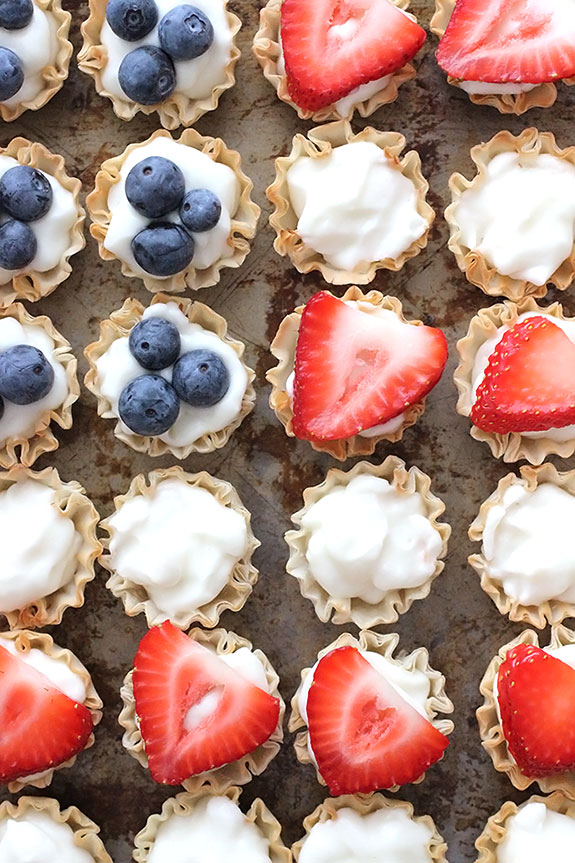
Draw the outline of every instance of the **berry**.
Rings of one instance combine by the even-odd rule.
[[[136,434],[144,436],[155,436],[163,434],[170,429],[178,417],[180,409],[180,404],[174,388],[162,377],[155,375],[142,375],[129,382],[120,394],[119,403],[119,414],[121,419],[128,428]]]
[[[160,22],[158,33],[162,48],[175,60],[189,60],[199,57],[208,50],[214,40],[214,30],[209,18],[198,8],[187,4],[183,4],[172,9],[164,15]]]
[[[143,368],[155,371],[167,368],[176,361],[180,353],[181,343],[179,331],[171,322],[161,318],[151,317],[142,320],[131,330],[129,338],[129,348],[132,354]]]
[[[181,205],[179,213],[182,224],[191,232],[202,232],[213,229],[217,224],[220,218],[222,207],[219,197],[208,189],[194,189],[186,193]]]
[[[165,277],[178,273],[186,269],[191,262],[194,254],[195,248],[194,240],[181,226],[167,222],[159,222],[151,225],[141,231],[133,238],[131,247],[136,261],[141,268],[154,276]]]
[[[7,170],[0,179],[0,207],[15,219],[26,222],[35,221],[46,215],[50,208],[53,200],[53,192],[50,182],[44,173],[34,168],[23,165],[18,165]]]
[[[42,351],[32,345],[22,344],[11,347],[4,351],[0,352],[0,395],[9,401],[19,405],[27,405],[38,401],[46,396],[51,390],[54,380],[54,369]]]
[[[18,30],[22,29],[28,25],[32,19],[34,10],[34,6],[32,0],[3,0],[0,4],[0,27],[9,30]]]
[[[142,39],[154,29],[158,19],[158,10],[154,0],[108,0],[106,11],[106,19],[113,32],[120,38],[126,41],[133,42]]]
[[[187,403],[195,407],[209,407],[218,403],[225,395],[229,388],[230,380],[229,370],[219,355],[206,349],[197,349],[184,354],[177,360],[173,370],[172,383],[179,397]]]
[[[126,96],[133,101],[143,105],[154,105],[161,102],[170,96],[176,86],[176,74],[172,60],[163,50],[154,46],[145,45],[135,49],[125,56],[120,65],[118,72],[119,83]]]
[[[11,219],[0,226],[0,267],[7,270],[19,270],[28,266],[34,259],[37,249],[37,242],[35,234],[28,224]]]
[[[5,409],[5,405],[4,401],[1,396],[0,399],[0,421],[4,415]]]
[[[11,50],[5,47],[0,47],[0,101],[6,101],[18,93],[24,81],[24,73],[22,64],[17,54]]]
[[[139,214],[151,219],[156,219],[178,209],[185,193],[185,182],[183,174],[179,167],[172,161],[163,157],[153,156],[143,160],[133,167],[126,178],[125,187],[125,193],[129,202]]]

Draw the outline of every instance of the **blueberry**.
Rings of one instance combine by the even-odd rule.
[[[7,170],[0,179],[0,205],[2,209],[15,219],[28,222],[37,220],[45,215],[49,211],[53,198],[53,192],[49,181],[45,174],[34,168],[23,165],[18,165]]]
[[[187,229],[193,232],[201,232],[209,230],[215,227],[219,220],[222,208],[220,200],[214,193],[207,189],[193,189],[186,194],[181,204],[179,214],[182,222]]]
[[[172,9],[164,15],[159,24],[158,32],[161,46],[174,60],[189,60],[199,57],[208,50],[214,40],[214,30],[209,18],[198,8],[191,5],[183,4]]]
[[[118,73],[118,78],[121,88],[129,99],[143,105],[153,105],[163,101],[174,91],[176,84],[175,68],[171,59],[162,49],[147,45],[135,49],[125,56],[120,65]]]
[[[5,408],[4,400],[0,396],[0,420],[1,420],[4,414]]]
[[[143,160],[133,167],[126,178],[125,191],[127,199],[137,212],[151,219],[159,218],[177,209],[185,194],[185,182],[183,174],[179,167],[169,159],[157,156],[152,156]]]
[[[3,0],[0,4],[0,27],[9,30],[18,30],[22,29],[28,25],[32,19],[34,8],[32,0]]]
[[[28,266],[34,259],[37,249],[37,241],[34,232],[27,224],[11,219],[0,226],[0,267],[6,270],[19,270]]]
[[[157,222],[140,231],[132,240],[131,247],[136,261],[142,269],[154,276],[167,277],[183,271],[191,262],[194,254],[195,246],[193,239],[181,226],[167,222]]]
[[[21,344],[0,352],[0,395],[7,400],[19,405],[26,405],[31,404],[45,397],[51,390],[54,379],[54,370],[44,354],[37,348],[31,345]]]
[[[0,101],[6,101],[16,94],[20,89],[24,81],[24,73],[22,64],[17,54],[8,48],[0,47]]]
[[[166,368],[174,363],[178,358],[181,346],[180,335],[176,327],[170,322],[164,319],[152,317],[141,320],[130,332],[129,341],[129,350],[143,368],[156,371]]]
[[[197,349],[182,355],[174,365],[172,380],[172,384],[180,399],[195,407],[209,407],[219,403],[229,389],[230,379],[228,368],[218,354],[205,349]]]
[[[173,387],[162,377],[155,375],[143,375],[131,380],[122,391],[119,401],[119,414],[121,419],[134,433],[145,436],[155,436],[165,433],[174,423],[179,415],[180,405],[177,395]]]
[[[140,40],[153,30],[158,20],[158,10],[154,0],[109,0],[106,10],[106,18],[111,29],[120,38],[129,42],[134,42]]]

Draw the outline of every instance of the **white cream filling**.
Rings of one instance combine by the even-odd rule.
[[[530,91],[540,85],[536,84],[502,83],[498,83],[474,81],[463,81],[457,81],[457,84],[461,89],[470,94],[481,95],[516,95]]]
[[[569,816],[555,812],[540,802],[529,802],[506,821],[506,834],[497,848],[497,863],[539,863],[547,858],[555,863],[572,863],[575,843],[575,820]]]
[[[59,46],[57,32],[58,28],[56,20],[52,14],[41,9],[34,2],[33,17],[29,24],[24,28],[17,30],[8,30],[0,27],[0,46],[11,50],[19,56],[24,72],[24,81],[22,86],[16,94],[2,103],[8,106],[13,107],[35,99],[44,88],[43,71],[45,67],[55,65]]]
[[[41,650],[34,648],[25,653],[17,649],[13,640],[0,636],[0,645],[13,655],[17,655],[22,661],[42,674],[58,689],[73,700],[82,704],[86,698],[86,690],[84,682],[81,677],[69,668],[64,659],[57,659],[47,655]]]
[[[0,858],[3,863],[72,863],[94,863],[94,858],[87,850],[76,845],[73,829],[66,823],[56,821],[45,812],[28,811],[17,818],[5,818],[0,821]]]

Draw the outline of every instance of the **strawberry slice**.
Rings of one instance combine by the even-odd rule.
[[[418,778],[441,757],[448,744],[447,738],[402,698],[399,694],[354,647],[342,647],[333,650],[321,659],[316,667],[307,702],[308,724],[310,743],[321,775],[327,783],[331,794],[364,793],[412,782]]]
[[[84,748],[93,729],[91,714],[86,707],[70,698],[50,682],[47,677],[19,657],[0,646],[0,782],[4,784],[20,778],[56,767],[66,761]]]
[[[270,737],[277,725],[280,707],[279,700],[253,684],[229,666],[213,652],[197,643],[167,621],[161,625],[153,627],[141,640],[135,659],[133,686],[137,713],[151,773],[155,781],[172,785],[179,784],[189,777],[234,761],[251,752]]]
[[[476,400],[470,412],[473,424],[484,431],[504,434],[510,432],[543,431],[552,428],[561,428],[575,423],[575,345],[560,327],[541,315],[535,315],[517,323],[506,332],[495,348],[489,359],[484,378],[477,389]]]
[[[395,417],[426,396],[439,380],[447,359],[447,344],[442,331],[429,327],[404,324],[392,311],[382,316],[365,312],[334,297],[326,291],[312,296],[304,308],[299,329],[295,363],[293,410],[293,431],[297,437],[309,440],[335,440],[344,439]]]
[[[399,69],[415,55],[425,40],[425,31],[388,0],[284,0],[281,7],[281,34],[288,89],[294,102],[302,108],[313,111],[337,101],[359,86],[388,75]]]
[[[538,647],[521,644],[509,650],[499,670],[498,679],[498,700],[500,708],[502,727],[509,751],[523,772],[530,777],[541,777],[575,769],[575,670],[561,660],[548,654]]]
[[[531,83],[535,84],[575,76],[575,11],[570,0],[529,0],[529,4],[522,0],[458,0],[437,52],[438,64],[452,77],[468,81]]]

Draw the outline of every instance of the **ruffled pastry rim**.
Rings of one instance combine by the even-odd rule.
[[[149,305],[175,303],[190,323],[198,324],[206,330],[218,336],[220,340],[233,349],[247,375],[247,382],[239,413],[228,425],[218,431],[205,433],[190,444],[178,447],[169,445],[158,437],[142,436],[130,431],[113,411],[111,403],[101,392],[96,363],[117,339],[128,337],[131,330],[142,318],[145,307],[135,298],[127,298],[121,308],[111,313],[109,317],[100,323],[100,339],[86,346],[84,353],[90,367],[84,378],[85,386],[96,396],[98,416],[118,419],[114,431],[115,436],[136,451],[144,452],[153,457],[169,454],[183,460],[193,453],[206,454],[225,446],[231,435],[254,408],[256,395],[253,383],[256,374],[244,361],[245,344],[228,336],[228,325],[226,320],[205,304],[185,298],[176,298],[159,292],[152,299]]]
[[[301,119],[322,123],[333,120],[351,120],[356,110],[362,118],[367,118],[383,105],[393,103],[398,97],[399,86],[416,77],[415,67],[409,62],[391,75],[385,87],[368,99],[353,103],[344,117],[338,112],[335,103],[316,111],[312,111],[301,108],[290,98],[286,76],[278,70],[278,61],[280,53],[279,35],[280,29],[280,14],[281,0],[268,0],[267,4],[260,9],[259,27],[252,44],[252,51],[262,70],[265,77],[274,88],[279,99],[293,108]],[[391,0],[395,5],[404,11],[408,8],[410,0]]]
[[[5,308],[0,308],[0,320],[10,317],[17,320],[22,326],[37,326],[45,331],[54,343],[53,361],[56,361],[64,368],[68,391],[64,400],[57,408],[46,410],[38,419],[33,433],[28,438],[20,437],[7,439],[4,443],[0,443],[0,467],[8,469],[20,463],[27,467],[32,466],[41,454],[53,451],[59,447],[59,443],[50,426],[53,420],[63,429],[70,429],[73,423],[72,406],[80,397],[80,387],[77,376],[77,361],[72,352],[71,345],[54,326],[50,318],[44,315],[32,317],[21,303],[14,303]]]
[[[503,153],[514,152],[523,155],[551,155],[575,166],[575,147],[561,149],[557,146],[554,135],[548,132],[540,132],[532,126],[516,137],[506,130],[499,132],[487,142],[471,148],[470,155],[477,168],[477,173],[471,181],[458,173],[452,174],[449,180],[452,201],[445,211],[445,218],[450,228],[449,248],[454,254],[459,268],[470,282],[489,296],[498,297],[503,296],[514,301],[519,301],[528,296],[543,297],[547,292],[549,282],[562,291],[569,287],[575,277],[575,247],[543,285],[537,285],[525,279],[517,279],[501,274],[487,260],[481,252],[468,249],[462,242],[457,216],[457,212],[461,197],[468,189],[476,189],[486,182],[488,167],[493,158]]]
[[[534,783],[538,784],[542,792],[561,791],[571,798],[575,799],[575,772],[566,772],[552,776],[529,778],[520,769],[516,762],[511,759],[498,715],[494,691],[494,683],[500,667],[506,656],[508,651],[520,644],[539,646],[538,633],[528,629],[511,641],[500,648],[489,664],[480,684],[479,690],[484,697],[484,704],[477,709],[476,713],[482,745],[492,760],[494,768],[501,773],[506,773],[513,786],[522,791]],[[568,644],[575,644],[575,632],[562,625],[551,626],[551,635],[548,647],[555,648]]]
[[[75,481],[64,482],[60,477],[56,468],[48,467],[38,472],[32,471],[20,464],[5,472],[0,472],[0,494],[24,479],[29,479],[46,486],[54,491],[56,504],[64,516],[73,522],[76,532],[82,537],[82,545],[76,557],[76,569],[72,579],[51,594],[39,598],[20,609],[8,612],[0,611],[0,617],[5,617],[11,630],[32,629],[61,623],[63,614],[67,608],[80,608],[84,603],[84,596],[86,584],[95,578],[95,562],[103,547],[97,538],[96,531],[100,516],[81,485]]]
[[[280,700],[280,712],[277,726],[270,738],[250,753],[234,762],[189,778],[181,783],[188,792],[195,793],[209,785],[216,794],[223,794],[231,787],[248,783],[253,777],[261,774],[277,754],[283,739],[283,718],[285,711],[285,704],[278,689],[279,677],[265,654],[259,649],[253,650],[250,641],[232,632],[221,628],[208,631],[195,627],[186,634],[203,646],[211,649],[220,656],[231,653],[242,647],[247,647],[261,662],[265,672],[270,694]],[[124,730],[122,743],[132,757],[136,759],[142,767],[148,769],[148,761],[136,714],[132,681],[133,669],[125,676],[121,690],[123,706],[118,719],[120,725]]]
[[[373,813],[377,811],[394,809],[403,811],[411,820],[428,828],[432,835],[427,847],[430,863],[447,863],[445,855],[447,851],[447,845],[438,831],[433,819],[429,815],[415,816],[413,805],[406,801],[385,797],[382,793],[377,792],[368,794],[343,795],[336,798],[327,798],[309,815],[304,819],[303,826],[305,830],[305,836],[292,845],[292,852],[294,859],[297,863],[301,850],[312,830],[318,824],[337,819],[340,809],[351,809],[362,817]]]
[[[107,50],[101,43],[101,30],[104,23],[107,0],[89,0],[89,17],[83,22],[81,29],[83,44],[78,56],[78,67],[94,79],[96,90],[99,95],[110,100],[116,116],[125,121],[132,120],[136,114],[140,112],[146,115],[157,113],[161,125],[166,129],[174,130],[181,126],[190,126],[206,113],[215,110],[218,106],[221,95],[235,84],[235,67],[241,55],[236,43],[236,38],[242,26],[241,19],[227,8],[227,0],[222,0],[231,37],[231,52],[225,71],[225,79],[213,88],[210,96],[200,99],[193,99],[182,93],[173,93],[162,102],[152,105],[143,105],[127,98],[123,99],[107,91],[102,83],[102,73],[107,64]]]
[[[114,497],[114,513],[102,521],[100,527],[109,534],[102,539],[103,552],[99,558],[99,563],[111,573],[106,585],[113,595],[122,600],[126,614],[131,617],[144,613],[149,627],[159,624],[168,619],[179,628],[186,629],[193,623],[199,623],[207,628],[216,626],[222,613],[226,610],[239,611],[248,599],[258,579],[259,572],[251,562],[252,555],[260,544],[251,530],[251,514],[244,506],[235,488],[228,482],[214,477],[205,471],[193,474],[186,472],[178,465],[170,468],[153,470],[148,475],[140,474],[133,479],[127,493]],[[116,532],[110,521],[125,503],[139,496],[151,497],[162,481],[176,479],[189,485],[207,490],[218,502],[242,516],[247,529],[247,548],[245,553],[232,569],[226,584],[216,597],[198,608],[169,618],[149,596],[146,588],[119,574],[115,569],[111,559],[110,542]]]
[[[448,719],[436,719],[438,713],[453,713],[454,706],[445,693],[445,678],[443,674],[432,669],[429,663],[429,653],[425,647],[420,647],[408,654],[400,652],[398,656],[393,656],[401,637],[396,633],[377,633],[367,630],[361,630],[357,639],[349,633],[343,633],[329,645],[318,652],[318,660],[337,647],[350,646],[363,650],[375,652],[399,664],[406,669],[412,671],[417,669],[425,674],[430,683],[430,694],[426,702],[426,713],[429,720],[442,734],[448,735],[454,730],[454,723]],[[299,712],[298,701],[302,687],[312,667],[302,668],[300,684],[291,700],[291,713],[288,724],[288,731],[293,732],[298,731],[294,743],[297,759],[301,764],[310,764],[314,767],[319,784],[325,786],[326,784],[312,760],[308,748],[309,735],[305,721]],[[411,783],[405,784],[419,784],[425,778],[425,773]],[[396,792],[400,786],[396,785],[386,791]],[[306,726],[304,731],[299,731],[302,726]]]
[[[445,510],[444,502],[430,492],[431,478],[414,465],[407,470],[405,462],[396,456],[390,454],[383,463],[376,465],[364,461],[357,463],[348,473],[332,467],[321,484],[305,489],[303,493],[304,507],[290,517],[298,529],[285,532],[284,537],[291,553],[285,569],[298,580],[302,595],[313,602],[317,617],[326,624],[333,614],[332,624],[353,622],[362,630],[376,625],[393,623],[409,609],[414,600],[424,598],[429,594],[432,583],[443,570],[451,528],[447,523],[438,523],[437,519]],[[426,511],[426,517],[442,540],[442,548],[436,560],[434,571],[420,586],[410,588],[390,589],[379,603],[372,604],[368,603],[359,598],[335,599],[313,578],[306,555],[307,548],[312,532],[303,528],[302,519],[310,508],[335,488],[345,487],[356,477],[366,475],[386,479],[396,491],[409,495],[420,494]]]
[[[182,293],[188,289],[195,290],[217,284],[221,277],[220,271],[226,267],[237,268],[243,263],[250,250],[249,239],[254,238],[261,209],[251,198],[254,183],[242,170],[242,158],[238,151],[229,149],[222,139],[200,135],[195,129],[185,129],[177,140],[167,131],[162,129],[155,132],[143,142],[131,144],[119,155],[103,162],[96,176],[94,189],[87,195],[86,202],[91,220],[90,233],[98,243],[100,257],[106,261],[118,260],[121,265],[121,271],[124,276],[141,279],[150,292]],[[209,156],[213,161],[227,166],[234,172],[240,187],[240,195],[237,209],[232,218],[228,244],[232,247],[227,257],[222,257],[206,269],[197,269],[192,266],[170,277],[159,278],[149,274],[142,275],[134,271],[129,264],[106,249],[104,245],[112,215],[108,205],[108,197],[111,187],[119,182],[123,163],[133,151],[147,146],[158,137],[167,138],[177,143],[197,150]]]
[[[516,304],[508,301],[482,309],[471,319],[467,334],[456,343],[460,361],[453,376],[459,393],[456,409],[459,414],[469,417],[472,404],[472,387],[474,362],[478,350],[484,342],[496,335],[497,329],[502,326],[512,327],[520,315],[529,312],[551,316],[561,320],[575,320],[564,316],[562,307],[558,302],[542,309],[530,296]],[[502,458],[505,463],[526,459],[531,465],[540,465],[548,455],[555,454],[566,459],[575,452],[575,439],[567,441],[554,441],[550,438],[528,438],[517,432],[502,434],[483,431],[472,424],[470,434],[475,440],[487,442],[495,458]]]
[[[289,155],[275,159],[275,181],[266,189],[266,194],[274,209],[269,218],[270,224],[275,231],[274,249],[282,256],[288,255],[293,265],[301,274],[318,270],[327,283],[335,285],[359,284],[364,285],[372,281],[379,269],[399,271],[407,261],[419,254],[427,245],[430,228],[435,218],[435,212],[425,200],[429,185],[422,173],[420,155],[414,150],[409,150],[400,160],[400,155],[406,145],[406,138],[400,133],[379,131],[372,127],[367,127],[355,134],[347,120],[339,121],[311,129],[306,136],[297,133],[292,140],[292,148]],[[382,150],[392,166],[411,182],[416,192],[417,213],[425,220],[427,226],[419,238],[415,240],[396,258],[386,258],[370,263],[366,270],[342,270],[329,265],[323,255],[305,244],[297,232],[298,219],[291,204],[287,179],[288,170],[299,158],[306,157],[320,160],[341,145],[368,141]]]
[[[70,670],[80,677],[86,689],[86,697],[83,704],[90,712],[94,727],[99,723],[102,717],[102,711],[103,703],[95,689],[89,672],[72,651],[58,646],[48,634],[25,630],[19,630],[10,632],[2,632],[1,637],[15,642],[17,649],[23,653],[27,653],[34,648],[39,649],[48,656],[56,660],[63,660]],[[79,756],[75,755],[66,761],[45,771],[36,779],[23,778],[7,783],[7,787],[10,793],[17,793],[23,789],[30,786],[41,789],[47,787],[51,782],[55,771],[71,767]],[[83,749],[85,750],[93,746],[95,739],[92,731]]]
[[[542,630],[547,624],[555,625],[560,624],[566,617],[575,617],[575,602],[569,603],[558,599],[552,598],[541,604],[527,606],[506,594],[501,583],[490,576],[488,562],[484,555],[482,545],[481,552],[469,556],[468,561],[480,577],[482,589],[490,596],[500,613],[508,616],[513,622],[525,622]],[[491,510],[502,503],[505,492],[512,486],[518,485],[533,493],[539,484],[549,484],[564,490],[575,497],[575,471],[559,472],[553,464],[546,463],[536,468],[526,465],[520,466],[520,478],[513,473],[508,474],[499,481],[497,488],[482,504],[478,514],[470,526],[468,532],[469,540],[481,543],[488,515]]]
[[[268,402],[290,438],[294,436],[292,425],[293,413],[289,397],[284,384],[294,368],[296,346],[300,320],[305,306],[301,305],[283,319],[270,346],[270,351],[279,362],[266,373],[266,380],[273,385]],[[308,441],[312,448],[319,452],[329,452],[336,460],[343,461],[350,457],[372,455],[380,441],[397,442],[402,439],[405,430],[416,423],[425,410],[425,398],[406,409],[401,426],[396,431],[371,437],[366,437],[359,434],[347,439],[332,441]],[[344,301],[356,301],[370,304],[374,307],[393,311],[403,323],[419,326],[424,324],[418,320],[408,320],[404,317],[401,303],[397,298],[383,295],[379,291],[372,290],[365,294],[356,286],[351,286],[340,299]]]
[[[84,248],[86,243],[83,228],[86,213],[79,201],[81,181],[66,174],[64,158],[50,151],[39,142],[31,142],[22,136],[11,140],[6,147],[0,148],[0,155],[11,157],[23,165],[34,167],[54,178],[64,189],[72,194],[77,210],[77,218],[70,231],[70,243],[57,265],[44,272],[30,270],[14,276],[11,280],[0,286],[0,308],[5,308],[17,300],[24,300],[34,302],[50,294],[71,275],[72,268],[69,262],[70,257]]]

